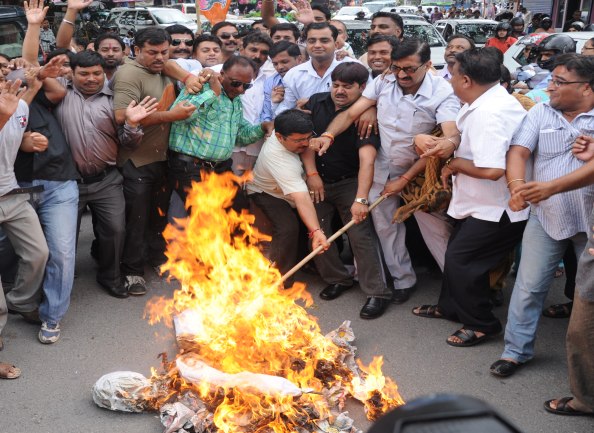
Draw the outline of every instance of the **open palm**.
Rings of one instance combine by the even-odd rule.
[[[93,1],[94,0],[68,0],[67,5],[68,3],[68,8],[77,10],[81,10],[89,6]]]
[[[45,18],[49,7],[43,7],[43,0],[32,0],[29,2],[25,1],[23,6],[25,11],[27,20],[29,24],[41,24]]]

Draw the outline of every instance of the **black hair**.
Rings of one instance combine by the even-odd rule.
[[[392,51],[391,58],[392,61],[402,59],[414,55],[418,55],[422,64],[427,63],[431,58],[431,52],[428,43],[419,39],[413,38],[406,38],[400,42],[396,49]]]
[[[222,41],[217,37],[211,34],[202,34],[198,36],[195,38],[194,49],[198,49],[196,48],[203,42],[214,42],[222,48]]]
[[[314,128],[311,116],[301,110],[295,109],[292,109],[281,112],[274,120],[274,127],[276,132],[285,137],[294,133],[301,134],[310,133]]]
[[[171,43],[171,36],[165,29],[157,27],[146,27],[138,31],[135,36],[134,41],[135,46],[140,49],[144,48],[144,44],[157,45],[162,44],[166,42]]]
[[[343,62],[336,67],[333,71],[331,75],[332,81],[340,81],[348,84],[352,84],[356,83],[361,86],[367,82],[369,76],[369,72],[366,67],[359,63],[353,62]]]
[[[454,34],[447,39],[447,43],[448,43],[455,39],[463,39],[469,42],[470,46],[470,49],[475,49],[476,47],[475,43],[473,39],[465,35],[461,34]]]
[[[265,22],[262,19],[254,21],[251,25],[252,28],[254,28],[254,26],[258,24],[262,24],[264,27],[268,29],[268,27]]]
[[[70,49],[64,48],[58,48],[54,50],[47,54],[45,61],[46,65],[52,58],[62,55],[66,55],[69,59],[69,62],[73,62],[72,61],[74,54]]]
[[[327,21],[331,19],[331,13],[329,9],[326,5],[317,3],[312,3],[311,5],[311,9],[313,10],[317,10],[323,13]]]
[[[274,44],[271,49],[268,56],[272,59],[279,54],[286,51],[289,56],[295,58],[301,55],[301,51],[298,45],[294,43],[287,41],[283,40]]]
[[[573,72],[582,79],[588,81],[590,86],[594,91],[594,56],[585,56],[574,53],[567,53],[565,54],[561,54],[555,57],[553,69],[558,66],[564,66],[568,71]]]
[[[270,28],[270,36],[272,37],[278,31],[291,31],[296,40],[300,40],[299,39],[301,35],[299,28],[294,24],[290,23],[280,23],[275,25]]]
[[[388,42],[391,46],[393,51],[396,49],[400,42],[397,38],[391,35],[389,35],[375,34],[375,35],[368,39],[367,42],[367,50],[371,46],[378,43],[383,42]]]
[[[487,48],[468,50],[456,55],[456,60],[460,74],[465,75],[475,82],[480,85],[488,85],[496,82],[499,83],[501,78],[501,53],[497,48],[491,47],[485,47]]]
[[[257,74],[257,67],[255,63],[250,59],[244,56],[237,55],[239,56],[232,56],[227,60],[223,63],[222,70],[227,71],[231,69],[232,67],[237,65],[246,67],[250,67]]]
[[[372,23],[376,18],[387,18],[391,19],[402,31],[404,28],[404,23],[402,18],[399,14],[390,12],[384,12],[381,11],[374,13],[371,18]]]
[[[105,66],[105,60],[98,52],[89,50],[84,50],[77,53],[71,58],[70,64],[73,71],[78,67],[83,67],[83,68],[96,66],[98,65],[104,68]]]
[[[257,44],[264,44],[268,45],[269,49],[273,46],[273,42],[271,38],[266,34],[259,31],[254,31],[247,34],[242,40],[243,48],[246,48],[250,43]]]
[[[511,94],[512,94],[514,90],[512,86],[511,79],[511,74],[509,70],[505,65],[501,64],[500,69],[501,69],[501,73],[500,84],[507,84],[506,89],[510,95]]]
[[[98,51],[99,49],[100,44],[105,40],[110,39],[117,41],[120,46],[121,46],[123,52],[124,48],[125,50],[125,45],[123,41],[119,35],[118,34],[109,32],[110,33],[104,33],[98,36],[94,41],[94,47],[95,51]]]
[[[75,44],[84,47],[85,50],[90,42],[89,39],[81,34],[82,33],[76,32],[73,37]]]
[[[307,39],[309,31],[314,30],[322,30],[328,28],[331,30],[332,36],[335,41],[337,40],[338,34],[338,30],[334,26],[330,24],[326,21],[327,22],[313,22],[307,25],[303,30],[303,35],[305,39]]]
[[[194,40],[194,34],[190,29],[183,25],[179,24],[174,24],[165,28],[165,30],[169,35],[178,34],[186,34],[190,35],[192,40]]]
[[[234,27],[237,31],[237,26],[231,22],[223,21],[214,25],[211,29],[211,34],[215,35],[215,37],[217,33],[221,28],[229,26]]]
[[[11,57],[5,54],[1,53],[0,52],[0,57],[2,57],[8,60],[9,62],[11,59]]]

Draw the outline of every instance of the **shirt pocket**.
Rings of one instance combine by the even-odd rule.
[[[561,128],[546,128],[546,127],[540,130],[537,153],[540,157],[549,158],[553,158],[559,155],[564,154],[571,150],[572,145],[575,139],[569,131]]]
[[[411,121],[408,126],[409,130],[408,132],[413,135],[430,133],[434,128],[436,124],[435,118],[431,115],[422,110],[414,110]]]

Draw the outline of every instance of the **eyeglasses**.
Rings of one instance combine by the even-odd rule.
[[[420,68],[426,64],[424,63],[416,67],[411,66],[405,67],[400,67],[392,64],[389,69],[396,75],[400,73],[400,71],[402,71],[407,75],[411,75],[415,73]]]
[[[179,46],[182,42],[186,44],[185,45],[190,47],[194,45],[194,40],[192,39],[172,39],[171,45],[175,46]]]
[[[312,138],[316,137],[317,135],[312,130],[312,134],[307,137],[302,138],[298,139],[295,139],[291,137],[287,136],[282,136],[287,140],[289,140],[297,144],[301,144],[309,142]]]
[[[554,79],[553,79],[549,81],[549,84],[553,84],[556,88],[559,88],[564,85],[575,84],[581,84],[590,83],[587,81],[562,81]]]
[[[246,90],[250,89],[253,85],[252,83],[245,83],[241,81],[237,80],[230,80],[230,86],[234,88],[238,88],[242,86],[243,86],[244,90]]]
[[[235,39],[239,39],[239,33],[221,33],[218,37],[223,40],[227,40],[231,38],[232,37]]]

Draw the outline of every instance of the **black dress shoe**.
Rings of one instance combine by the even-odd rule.
[[[8,309],[9,314],[17,314],[21,316],[24,320],[26,322],[32,324],[39,325],[43,324],[39,317],[39,313],[38,309],[28,312],[19,312],[14,310]]]
[[[99,283],[111,296],[122,299],[124,298],[128,298],[129,297],[129,293],[127,289],[125,288],[123,284],[122,284],[118,286],[112,286],[104,284],[100,282]]]
[[[320,292],[320,297],[325,300],[332,300],[337,298],[343,293],[353,287],[353,285],[348,286],[339,284],[330,284]]]
[[[510,361],[509,360],[499,359],[491,365],[490,369],[490,373],[498,377],[508,377],[514,374],[518,369],[524,365],[523,363],[519,363]]]
[[[395,289],[391,292],[393,293],[392,298],[392,303],[397,304],[401,304],[405,302],[409,299],[412,289],[413,288],[409,288],[405,289]]]
[[[375,297],[369,297],[360,312],[360,317],[364,319],[373,319],[381,316],[385,311],[390,303],[390,299]]]

